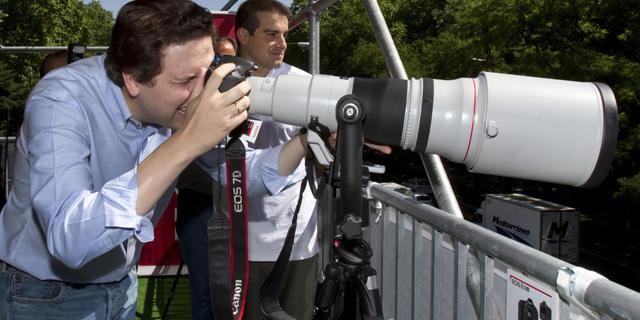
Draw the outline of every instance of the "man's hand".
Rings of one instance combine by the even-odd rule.
[[[380,145],[368,142],[367,143],[365,139],[364,145],[370,148],[371,149],[375,150],[384,154],[391,154],[392,150],[393,149],[389,146],[385,145]]]
[[[392,148],[390,146],[384,145],[380,145],[369,142],[368,141],[367,143],[365,139],[364,144],[364,145],[376,151],[381,152],[384,154],[389,154],[392,152]],[[332,132],[329,138],[329,143],[335,151],[337,139],[337,132]]]
[[[214,70],[206,84],[202,85],[205,77],[200,76],[196,87],[203,87],[200,93],[196,90],[192,93],[194,97],[187,108],[186,122],[178,133],[188,136],[189,144],[197,156],[211,149],[221,140],[228,135],[231,130],[247,119],[247,112],[250,102],[248,95],[251,89],[248,82],[244,81],[223,93],[218,92],[218,88],[226,75],[234,70],[235,66],[231,64],[223,64]]]
[[[305,156],[308,151],[307,133],[303,133],[297,135],[285,143],[280,152],[279,161],[279,174],[282,176],[286,176],[291,174],[300,163],[300,162]]]

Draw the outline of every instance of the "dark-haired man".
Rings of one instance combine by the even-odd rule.
[[[174,180],[185,167],[199,156],[204,169],[215,178],[218,170],[208,158],[210,150],[247,116],[249,84],[244,82],[223,93],[217,90],[224,76],[234,68],[232,64],[222,65],[213,72],[207,84],[203,86],[205,70],[213,58],[212,38],[215,34],[208,11],[190,1],[178,0],[138,0],[127,3],[120,11],[112,32],[111,46],[106,54],[84,59],[48,75],[32,91],[25,110],[25,119],[17,145],[14,188],[0,215],[0,319],[135,319],[137,282],[134,270],[143,244],[153,239],[153,224],[164,210],[173,189]],[[298,136],[294,142],[268,150],[248,153],[249,194],[276,193],[294,179],[290,176],[304,153],[304,137]]]
[[[45,76],[49,72],[56,69],[64,66],[68,64],[67,50],[58,50],[60,51],[53,52],[45,56],[41,64],[39,69],[41,78]]]

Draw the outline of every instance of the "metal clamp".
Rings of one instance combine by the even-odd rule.
[[[563,300],[574,304],[591,317],[595,319],[600,318],[597,314],[585,305],[584,301],[586,291],[592,282],[605,277],[595,272],[579,267],[563,267],[558,270],[556,282],[557,291]]]

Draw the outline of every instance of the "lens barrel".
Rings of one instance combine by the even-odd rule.
[[[251,77],[251,113],[273,116],[274,120],[293,125],[306,126],[311,116],[317,116],[319,122],[334,130],[338,129],[335,114],[336,103],[345,95],[353,95],[362,103],[366,115],[363,121],[364,137],[376,143],[401,147],[415,152],[437,154],[455,162],[464,163],[471,172],[540,181],[583,187],[593,187],[602,182],[611,165],[617,137],[618,127],[617,107],[614,94],[607,85],[601,83],[579,82],[484,72],[476,78],[462,78],[451,80],[442,80],[426,78],[405,80],[393,79],[345,78],[325,75],[303,76],[281,76],[274,78]]]

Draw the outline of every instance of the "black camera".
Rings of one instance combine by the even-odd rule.
[[[71,63],[84,58],[84,56],[87,51],[87,46],[83,44],[77,43],[71,43],[68,45],[67,54],[67,63]]]
[[[552,318],[552,313],[551,308],[547,305],[545,301],[544,301],[539,305],[540,319],[543,320],[551,320]]]
[[[525,300],[520,300],[518,303],[518,320],[538,320],[538,311],[535,306],[532,300],[530,299]]]
[[[226,75],[218,89],[221,93],[226,91],[248,78],[254,70],[257,70],[258,66],[249,60],[234,56],[225,55],[223,56],[216,55],[209,67],[205,75],[205,83],[207,82],[213,70],[214,70],[219,66],[225,63],[235,63],[235,68],[233,71]],[[247,132],[249,128],[249,122],[245,120],[230,132],[230,137],[240,137],[242,134]]]
[[[235,70],[228,74],[224,79],[217,91],[224,92],[228,90],[249,77],[254,70],[257,70],[258,66],[251,61],[240,57],[226,55],[222,56],[216,55],[209,67],[205,75],[205,83],[209,79],[211,72],[224,63],[233,63],[236,65]]]

